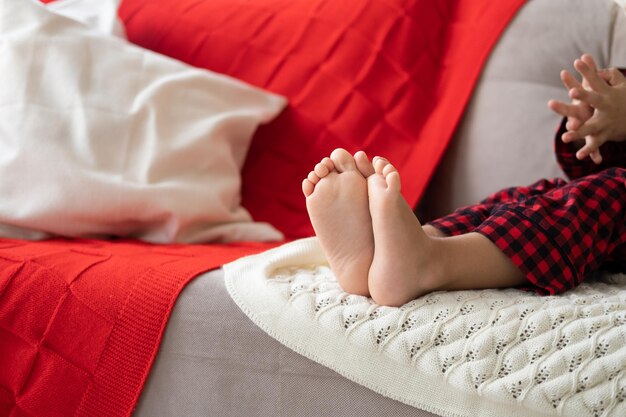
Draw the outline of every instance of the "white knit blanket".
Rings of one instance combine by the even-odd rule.
[[[471,417],[534,416],[626,416],[626,275],[600,277],[561,296],[543,297],[513,289],[430,293],[399,308],[380,307],[367,298],[347,294],[340,289],[315,238],[293,242],[261,254],[241,259],[224,267],[227,288],[236,303],[261,328],[289,348],[379,393],[441,416]]]

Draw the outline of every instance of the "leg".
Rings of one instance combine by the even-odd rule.
[[[598,270],[608,263],[620,265],[623,272],[626,268],[626,171],[622,168],[612,168],[575,180],[514,205],[503,205],[492,213],[490,217],[475,230],[488,238],[506,254],[524,274],[537,292],[548,294],[558,294],[580,285],[588,273]]]
[[[368,278],[369,287],[372,298],[379,304],[398,306],[428,292],[435,290],[451,290],[515,286],[525,282],[524,276],[515,266],[489,239],[476,233],[472,233],[448,238],[437,238],[423,228],[400,193],[400,182],[399,173],[385,160],[380,158],[374,160],[375,174],[367,178],[375,246],[374,256]]]
[[[486,220],[497,207],[503,204],[514,204],[523,202],[538,195],[544,194],[554,189],[565,186],[568,182],[559,178],[554,179],[538,181],[527,187],[510,187],[497,192],[477,204],[460,208],[448,215],[430,222],[423,228],[431,227],[439,232],[439,236],[454,236],[468,233],[473,231]]]
[[[372,225],[368,204],[367,184],[365,177],[373,173],[374,169],[363,152],[359,152],[353,157],[343,149],[337,149],[331,153],[330,158],[324,158],[303,182],[303,191],[306,197],[306,204],[312,224],[331,267],[340,285],[346,292],[369,296],[367,277],[374,253]]]

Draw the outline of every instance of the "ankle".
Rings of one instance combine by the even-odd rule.
[[[378,304],[388,306],[400,306],[427,293],[440,289],[443,284],[442,279],[445,275],[445,268],[440,252],[439,238],[434,238],[424,235],[424,239],[420,244],[419,248],[420,254],[407,263],[412,264],[408,272],[405,268],[401,271],[385,271],[384,276],[379,276],[377,271],[370,268],[369,289],[372,299]]]
[[[419,274],[419,284],[420,296],[437,290],[444,289],[447,284],[447,260],[445,243],[442,238],[427,235],[427,239],[425,243],[422,247],[423,253]]]
[[[446,235],[438,229],[428,224],[427,224],[423,226],[423,228],[424,232],[430,237],[437,237],[442,238],[440,237],[445,237]]]

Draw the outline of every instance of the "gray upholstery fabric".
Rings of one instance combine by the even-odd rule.
[[[188,285],[181,295],[171,317],[156,361],[135,413],[134,417],[177,416],[230,416],[234,417],[255,416],[273,417],[288,416],[310,417],[317,416],[408,416],[429,417],[433,415],[379,395],[342,377],[336,373],[289,350],[257,328],[239,309],[230,298],[224,285],[222,269],[201,276]]]
[[[623,14],[610,0],[531,0],[513,21],[494,50],[455,138],[428,190],[422,210],[431,216],[444,214],[459,206],[472,203],[503,187],[529,183],[541,178],[561,175],[553,155],[553,137],[559,118],[546,108],[548,98],[567,98],[559,79],[559,70],[571,67],[573,59],[585,52],[593,54],[602,66],[626,66],[626,27]],[[226,292],[220,270],[199,277],[185,289],[177,303],[168,326],[157,358],[135,413],[137,417],[170,416],[302,416],[407,416],[430,417],[434,415],[386,398],[356,384],[284,347],[256,327],[237,307]]]

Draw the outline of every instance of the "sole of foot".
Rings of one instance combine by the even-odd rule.
[[[427,292],[432,278],[431,270],[432,244],[412,210],[400,193],[401,186],[399,173],[386,159],[376,157],[373,162],[375,174],[368,177],[368,188],[375,246],[375,253],[369,272],[368,285],[371,296],[376,303],[389,306],[400,306]]]
[[[372,229],[372,221],[369,210],[369,202],[366,177],[374,174],[374,169],[364,153],[360,152],[353,156],[343,149],[336,149],[331,153],[330,158],[324,158],[307,177],[303,182],[303,191],[306,198],[306,206],[314,229],[331,268],[342,288],[348,293],[369,296],[368,277],[374,254],[374,239]]]

